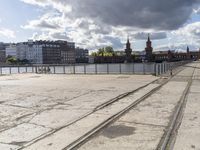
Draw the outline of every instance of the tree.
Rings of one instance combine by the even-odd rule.
[[[113,48],[110,46],[105,47],[104,49],[106,53],[110,53],[113,54],[114,52]]]
[[[97,52],[93,52],[92,51],[91,56],[97,56]]]
[[[116,54],[112,47],[110,46],[105,46],[107,47],[99,48],[97,52],[94,52],[90,55],[95,56],[116,56]]]
[[[6,60],[7,63],[12,64],[17,64],[18,62],[18,61],[15,57],[11,56],[8,56]]]
[[[98,56],[104,56],[105,52],[104,48],[100,48],[97,53]]]
[[[29,64],[30,63],[29,60],[25,59],[21,60],[18,61],[22,64]]]

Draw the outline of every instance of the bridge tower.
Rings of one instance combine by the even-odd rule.
[[[126,54],[126,58],[125,62],[128,63],[132,62],[131,53],[132,53],[131,44],[129,40],[129,38],[128,36],[127,40],[125,52]]]
[[[145,47],[146,56],[146,60],[149,62],[153,61],[153,52],[152,43],[150,39],[150,34],[148,34],[148,39],[146,43],[146,49]]]

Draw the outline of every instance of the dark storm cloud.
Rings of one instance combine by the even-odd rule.
[[[111,25],[118,26],[130,26],[149,29],[168,30],[173,30],[178,28],[184,24],[189,18],[193,10],[193,6],[199,4],[199,0],[73,0],[75,1],[69,0],[63,0],[59,2],[65,3],[72,4],[72,11],[74,12],[71,14],[75,17],[86,17],[95,19]]]

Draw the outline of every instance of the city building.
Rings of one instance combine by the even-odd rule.
[[[22,43],[17,43],[16,48],[17,46],[16,57],[16,58],[20,60],[24,60],[27,59],[27,45],[26,45]]]
[[[0,64],[4,64],[6,61],[6,54],[5,50],[0,50]]]
[[[56,44],[57,42],[60,46],[61,56],[61,63],[64,64],[74,64],[76,62],[75,53],[75,44],[74,42],[70,42],[64,41],[58,40],[60,41],[56,41]]]
[[[75,51],[76,53],[76,63],[88,63],[89,59],[89,51],[86,49],[78,48],[77,47]]]
[[[6,57],[10,56],[15,57],[17,57],[17,48],[16,44],[11,44],[7,47],[6,48]]]
[[[7,47],[11,44],[0,42],[0,50],[5,50],[6,48]]]
[[[43,40],[37,41],[29,40],[28,42],[18,43],[16,47],[16,58],[20,59],[21,60],[25,60],[25,59],[29,61],[29,63],[36,64],[68,64],[75,63],[75,43],[64,41],[58,40],[60,41],[41,41]]]
[[[22,48],[25,48],[26,50],[26,59],[29,60],[30,63],[37,64],[60,64],[61,62],[61,58],[60,45],[58,43],[50,41],[34,41],[30,40],[27,42],[23,43]]]

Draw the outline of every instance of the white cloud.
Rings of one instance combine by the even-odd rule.
[[[0,36],[2,36],[8,38],[15,38],[16,36],[15,37],[15,32],[9,29],[4,28],[0,28]]]
[[[186,25],[183,27],[177,30],[172,32],[173,35],[176,36],[177,36],[182,39],[185,43],[193,45],[200,46],[200,40],[199,42],[200,36],[200,22],[193,22],[195,23],[191,23],[187,25]]]
[[[200,14],[200,6],[199,8],[193,9],[193,13],[196,14]]]
[[[20,0],[29,4],[39,6],[45,9],[46,13],[38,19],[29,21],[26,25],[22,26],[22,28],[35,30],[35,33],[32,38],[37,39],[62,39],[71,40],[77,43],[77,45],[91,49],[94,49],[106,45],[112,45],[117,48],[122,48],[122,43],[125,43],[128,34],[133,40],[140,39],[144,39],[148,35],[145,33],[152,33],[153,39],[165,39],[170,31],[168,30],[176,29],[182,25],[189,17],[192,10],[192,6],[196,4],[196,0],[191,0],[189,3],[188,0],[174,0],[170,1],[162,0],[152,0],[151,4],[147,6],[145,4],[150,0],[141,0],[141,3],[137,3],[136,0],[128,0],[124,2],[120,0],[103,0],[99,1],[95,0]],[[191,35],[192,37],[192,42],[197,41],[197,37],[185,32],[189,30],[189,27],[184,27],[180,29],[172,32],[172,36],[182,37],[182,32],[191,42]],[[183,39],[179,38],[180,42],[183,42]],[[198,29],[194,32],[198,34]],[[198,28],[198,26],[193,26],[194,28]],[[169,6],[169,9],[165,8]]]
[[[21,0],[22,2],[27,3],[32,5],[36,5],[42,7],[46,7],[50,6],[57,10],[61,12],[67,13],[72,11],[72,9],[71,5],[70,5],[66,3],[62,3],[61,1],[55,0]]]

